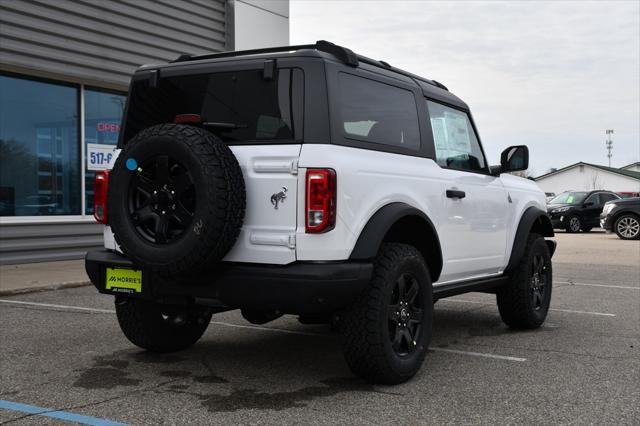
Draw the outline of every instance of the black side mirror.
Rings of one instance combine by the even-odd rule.
[[[529,158],[529,154],[527,146],[523,145],[512,146],[505,149],[501,155],[501,167],[500,165],[501,172],[507,172],[522,171],[528,169]]]

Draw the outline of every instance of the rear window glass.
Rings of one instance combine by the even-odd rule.
[[[420,148],[420,139],[417,109],[413,92],[397,87],[345,73],[339,73],[339,99],[341,116],[344,134],[346,138],[416,150]]]
[[[303,72],[298,69],[279,69],[274,79],[264,80],[262,70],[256,70],[189,75],[160,78],[157,88],[151,88],[146,80],[136,82],[132,88],[125,125],[124,142],[141,130],[155,124],[173,122],[176,115],[185,114],[199,114],[204,122],[220,123],[220,126],[206,126],[227,142],[262,141],[282,141],[300,139],[301,133]]]

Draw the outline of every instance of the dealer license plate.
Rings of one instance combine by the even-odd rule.
[[[106,271],[105,289],[117,293],[142,293],[142,271],[138,270],[118,268],[108,268],[107,266]]]

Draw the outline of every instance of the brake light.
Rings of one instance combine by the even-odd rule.
[[[107,213],[107,198],[109,179],[109,171],[96,171],[94,183],[94,216],[98,223],[106,224],[108,218]]]
[[[336,216],[336,174],[334,170],[330,169],[307,169],[306,176],[306,233],[320,233],[327,232],[334,228]]]
[[[174,123],[178,124],[191,123],[200,123],[201,121],[201,116],[197,114],[179,114],[174,117]]]

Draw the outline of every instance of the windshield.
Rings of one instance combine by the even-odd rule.
[[[584,201],[588,194],[588,192],[568,192],[561,194],[551,200],[548,204],[580,204]]]

